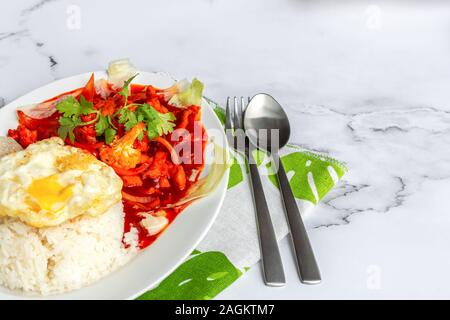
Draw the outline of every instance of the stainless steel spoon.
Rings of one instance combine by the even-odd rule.
[[[279,183],[286,212],[287,219],[296,256],[297,264],[301,280],[304,284],[317,284],[321,282],[321,275],[298,207],[292,191],[284,168],[280,160],[277,147],[282,148],[287,144],[290,136],[290,125],[286,114],[279,103],[271,96],[267,94],[257,94],[252,98],[245,111],[244,120],[244,127],[249,139],[253,144],[270,153],[275,163]],[[278,141],[272,141],[275,137]],[[272,136],[271,132],[276,134]]]

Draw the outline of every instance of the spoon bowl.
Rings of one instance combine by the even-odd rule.
[[[274,147],[282,148],[288,143],[290,136],[290,125],[287,115],[278,102],[272,97],[272,96],[262,93],[254,96],[249,103],[245,111],[244,120],[244,127],[251,143],[262,149],[271,152]],[[265,134],[265,132],[270,132],[273,134]]]

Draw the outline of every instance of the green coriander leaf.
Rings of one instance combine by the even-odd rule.
[[[72,144],[73,143],[75,142],[75,136],[73,130],[71,130],[67,133],[69,134],[69,138]]]
[[[160,121],[158,127],[159,132],[161,132],[160,135],[165,135],[169,133],[170,132],[172,132],[175,125],[174,121],[176,120],[175,116],[170,112],[166,113],[159,113]]]
[[[148,121],[151,121],[157,118],[158,116],[158,112],[150,105],[146,103],[144,104],[143,104],[138,108],[138,112]]]
[[[141,122],[145,123],[148,137],[151,139],[153,139],[159,136],[165,135],[173,131],[175,124],[174,122],[176,119],[172,112],[166,113],[161,113],[155,110],[151,105],[147,104],[143,104],[138,106],[134,112],[127,108],[122,108],[119,112],[119,123],[124,124],[126,132],[130,130],[139,123]],[[138,139],[142,141],[143,135],[139,135]]]
[[[60,126],[58,129],[58,135],[64,140],[69,136],[70,141],[73,143],[75,140],[74,129],[78,126],[83,125],[83,122],[80,117],[82,115],[87,115],[96,111],[93,108],[93,104],[85,99],[84,96],[80,96],[80,103],[72,96],[68,96],[57,104],[56,108],[61,114],[59,121]]]
[[[127,108],[121,108],[119,112],[119,123],[124,124],[129,121],[130,117],[133,112]]]
[[[64,117],[69,117],[73,116],[86,115],[90,114],[94,112],[93,104],[85,99],[81,94],[79,103],[73,96],[69,96],[64,99],[57,104],[56,109],[63,114]]]
[[[71,127],[75,126],[75,121],[71,118],[73,117],[60,117],[59,122],[60,126],[73,126]]]
[[[79,114],[84,115],[88,115],[94,112],[93,103],[87,101],[83,95],[80,96],[80,101],[79,106],[80,104],[79,110]]]
[[[147,125],[147,134],[150,140],[151,140],[159,136],[158,132],[155,127],[150,121]]]
[[[75,137],[73,131],[74,129],[82,123],[81,119],[76,115],[74,115],[70,117],[60,117],[59,122],[60,126],[58,129],[58,134],[64,141],[69,135],[69,138],[72,143],[75,141]]]
[[[127,121],[128,117],[128,112],[132,112],[127,108],[121,108],[119,111],[119,123],[123,124]]]
[[[120,91],[119,92],[120,95],[127,97],[129,96],[129,86],[132,81],[138,74],[136,74],[130,78],[124,82],[124,83]]]
[[[96,133],[97,136],[100,136],[105,133],[106,130],[110,127],[109,124],[107,117],[100,115],[98,121],[95,125]]]
[[[147,125],[147,132],[150,139],[167,134],[172,131],[175,126],[174,122],[176,119],[172,112],[166,113],[161,113],[157,111],[151,106],[148,104],[144,104],[138,108],[138,112],[143,116],[144,120],[143,120]]]
[[[113,142],[117,132],[115,129],[108,127],[105,131],[105,140],[106,144],[111,144]]]
[[[61,117],[59,120],[59,122],[60,126],[65,127],[70,127],[74,128],[82,123],[82,122],[79,117],[75,116],[69,117]]]
[[[68,96],[70,97],[67,97],[56,105],[56,109],[61,113],[62,113],[64,117],[70,117],[74,115],[79,115],[79,111],[80,107],[79,102],[72,96]]]
[[[122,108],[120,111],[119,123],[124,124],[125,126],[125,130],[128,131],[138,123],[137,119],[136,114],[127,108]]]
[[[74,142],[75,138],[73,132],[73,131],[75,127],[71,125],[67,125],[69,126],[60,126],[58,129],[58,135],[64,140],[66,139],[68,135],[72,143]]]
[[[136,118],[136,116],[132,111],[129,115],[128,120],[125,124],[125,130],[127,131],[131,130],[134,126],[138,124],[138,122]]]
[[[65,126],[60,126],[58,129],[58,134],[61,138],[61,139],[65,140],[66,139],[68,134],[70,130],[70,128]]]

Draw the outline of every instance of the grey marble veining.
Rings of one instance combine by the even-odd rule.
[[[285,289],[274,291],[262,286],[256,268],[220,296],[226,298],[416,298],[424,297],[449,298],[450,234],[450,92],[448,88],[450,81],[450,5],[442,1],[405,2],[381,1],[314,2],[303,0],[268,1],[206,0],[180,1],[87,1],[41,0],[3,3],[0,15],[0,106],[31,90],[56,79],[92,70],[103,69],[109,60],[127,56],[142,70],[166,71],[178,78],[198,76],[206,85],[206,95],[221,103],[230,95],[250,95],[263,91],[273,94],[287,110],[293,125],[293,142],[312,150],[323,152],[346,162],[350,170],[343,182],[327,196],[307,222],[325,280],[320,287],[299,286],[294,269]],[[434,270],[425,283],[419,277],[425,270]]]

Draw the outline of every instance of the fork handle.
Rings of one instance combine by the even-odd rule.
[[[277,173],[284,204],[285,206],[287,219],[296,256],[297,264],[302,283],[309,284],[317,284],[321,282],[321,276],[308,235],[306,230],[298,207],[291,188],[289,181],[282,163],[277,153],[273,153],[272,156],[274,161],[279,166]]]
[[[258,169],[251,152],[247,150],[247,157],[251,183],[256,212],[257,227],[258,231],[264,279],[266,285],[271,286],[284,286],[286,282],[281,258],[276,237],[262,185]]]

